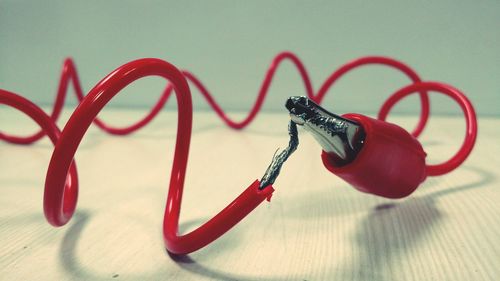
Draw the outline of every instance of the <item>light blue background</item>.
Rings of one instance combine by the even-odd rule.
[[[482,115],[498,115],[500,102],[500,1],[399,1],[386,0],[382,1],[74,1],[0,1],[0,88],[19,93],[42,105],[52,104],[63,59],[71,55],[75,60],[86,92],[108,73],[121,64],[140,57],[156,57],[167,60],[181,68],[191,70],[204,82],[224,108],[234,110],[247,110],[255,97],[269,63],[279,51],[291,50],[302,58],[311,75],[316,91],[328,74],[345,62],[358,57],[372,54],[390,56],[408,63],[426,80],[437,80],[452,84],[466,92]],[[330,91],[324,105],[340,113],[351,111],[374,113],[387,96],[409,82],[404,76],[392,70],[379,67],[367,67],[348,76]],[[283,101],[287,96],[304,94],[303,87],[294,68],[286,63],[279,71],[264,108],[268,110],[283,110]],[[158,97],[165,83],[159,79],[150,78],[138,82],[111,103],[115,106],[140,107],[151,106]],[[432,111],[440,113],[458,113],[458,107],[444,98],[433,98]],[[396,110],[400,112],[417,112],[417,98],[411,98]],[[207,105],[197,91],[193,91],[196,109],[206,109]],[[71,95],[70,101],[74,104],[76,99]]]

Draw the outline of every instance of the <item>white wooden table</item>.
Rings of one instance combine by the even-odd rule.
[[[234,229],[206,248],[177,260],[172,259],[165,251],[161,232],[162,220],[171,164],[176,124],[176,113],[166,112],[141,131],[128,137],[116,137],[105,134],[94,127],[89,130],[76,156],[80,180],[80,197],[76,215],[68,225],[57,229],[47,225],[42,213],[42,193],[44,177],[53,146],[46,139],[32,146],[17,146],[0,142],[0,280],[500,280],[500,188],[499,184],[500,144],[500,119],[481,118],[479,124],[480,133],[475,150],[463,166],[446,176],[428,179],[411,197],[400,200],[389,200],[360,193],[326,171],[321,164],[319,147],[310,136],[301,131],[299,148],[285,165],[275,185],[276,191],[270,203],[264,203]],[[181,218],[183,232],[187,231],[214,215],[254,180],[262,176],[275,150],[288,143],[286,114],[263,114],[248,128],[239,132],[226,128],[211,112],[195,112],[194,129]],[[452,155],[461,143],[464,129],[463,120],[457,117],[433,117],[422,138],[422,142],[428,153],[429,162],[436,163]],[[10,132],[28,132],[36,127],[20,114],[1,108],[0,129]],[[126,124],[138,119],[145,111],[109,110],[103,113],[103,118],[113,124]],[[410,128],[417,118],[400,116],[390,120]]]

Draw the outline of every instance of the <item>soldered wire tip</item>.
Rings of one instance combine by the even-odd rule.
[[[288,110],[292,121],[298,125],[309,131],[322,147],[324,151],[332,155],[337,159],[339,164],[344,164],[348,163],[354,159],[361,148],[363,144],[365,136],[364,130],[359,124],[355,122],[332,113],[323,108],[310,99],[304,96],[292,96],[286,100],[285,106]]]
[[[272,160],[260,182],[260,186],[259,189],[263,189],[268,186],[273,184],[278,176],[284,163],[289,157],[297,148],[299,144],[297,125],[294,121],[290,121],[288,128],[290,138],[289,143],[287,148],[278,153],[279,149],[274,153]]]

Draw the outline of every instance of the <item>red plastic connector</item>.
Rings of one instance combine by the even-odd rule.
[[[335,158],[323,151],[322,156],[323,163],[327,169],[361,191],[389,198],[402,198],[412,193],[426,177],[425,153],[420,143],[404,129],[396,125],[359,114],[347,114],[342,117],[358,122],[363,128],[366,135],[363,147],[353,161],[345,165],[339,165]]]
[[[358,190],[388,198],[402,198],[411,194],[427,176],[438,176],[451,172],[462,164],[467,158],[474,147],[478,129],[476,113],[469,99],[461,92],[452,86],[437,82],[418,82],[400,89],[384,102],[378,116],[378,120],[358,114],[347,114],[342,116],[359,123],[365,129],[365,140],[362,148],[354,160],[346,165],[338,165],[335,157],[323,152],[322,159],[326,168],[352,185]],[[438,164],[425,165],[425,159],[426,154],[416,138],[419,134],[411,134],[399,126],[384,121],[391,108],[399,101],[411,94],[420,91],[430,91],[450,97],[459,105],[464,114],[466,126],[465,138],[460,148],[450,159]]]

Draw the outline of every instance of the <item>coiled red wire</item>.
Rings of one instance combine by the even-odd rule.
[[[15,136],[0,132],[0,139],[17,144],[32,144],[47,134],[55,146],[47,172],[44,195],[44,212],[47,219],[53,226],[62,226],[70,220],[76,208],[78,189],[77,171],[73,159],[77,149],[86,131],[92,123],[110,134],[123,135],[129,134],[148,124],[161,110],[175,89],[178,109],[178,126],[174,158],[164,218],[164,238],[167,249],[173,254],[186,254],[205,246],[223,234],[242,219],[265,199],[270,197],[274,190],[271,186],[259,191],[259,180],[253,183],[239,196],[225,208],[210,220],[190,233],[179,236],[178,229],[181,201],[190,143],[192,122],[192,102],[188,81],[197,88],[217,114],[230,128],[242,129],[251,123],[261,109],[277,68],[284,61],[288,60],[296,67],[304,83],[305,90],[308,97],[320,104],[331,86],[346,73],[358,67],[371,64],[385,65],[399,70],[409,77],[412,83],[396,92],[382,105],[378,118],[384,121],[393,105],[411,93],[419,93],[421,104],[421,111],[419,121],[412,133],[416,138],[421,134],[429,118],[429,100],[427,91],[433,91],[449,96],[459,104],[466,118],[466,136],[460,150],[449,160],[441,164],[427,166],[428,175],[439,175],[449,172],[459,166],[469,155],[474,145],[477,132],[477,122],[474,108],[468,99],[457,88],[438,82],[422,82],[420,78],[410,67],[394,59],[373,56],[360,58],[344,65],[330,75],[315,94],[308,74],[304,66],[297,56],[290,52],[282,52],[275,57],[266,73],[256,99],[246,118],[240,121],[234,121],[226,114],[199,79],[188,71],[180,71],[172,65],[159,59],[142,59],[130,62],[116,69],[99,82],[86,96],[83,93],[74,63],[70,58],[65,60],[53,110],[50,116],[30,101],[16,94],[0,89],[0,103],[18,109],[39,124],[41,131],[29,136]],[[160,98],[148,114],[142,119],[128,127],[120,128],[113,127],[98,119],[97,115],[109,101],[125,87],[136,80],[147,76],[159,76],[169,81]],[[55,126],[63,107],[70,80],[80,103],[69,119],[62,132]]]

